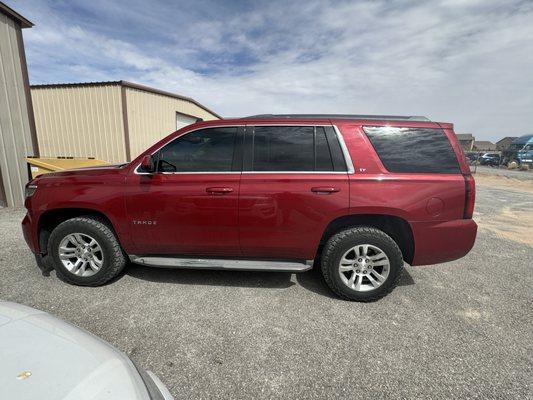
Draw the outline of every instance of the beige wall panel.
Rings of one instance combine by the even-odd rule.
[[[176,112],[200,118],[206,121],[213,120],[218,118],[195,104],[191,102],[127,87],[126,90],[126,97],[131,155],[132,159],[136,157],[146,149],[159,140],[170,134],[176,130]]]
[[[122,114],[121,90],[119,85],[110,85],[106,86],[93,86],[42,88],[31,88],[40,153],[41,157],[57,157],[61,156],[84,157],[93,157],[113,163],[126,162],[124,132]]]
[[[24,186],[28,178],[25,157],[33,154],[27,106],[24,88],[23,77],[18,45],[17,32],[21,27],[12,20],[0,12],[0,168],[7,205],[12,206],[22,206],[24,198]]]

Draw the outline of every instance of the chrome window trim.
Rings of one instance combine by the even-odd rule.
[[[303,123],[297,124],[277,123],[259,123],[255,124],[251,123],[252,124],[248,124],[245,126],[288,126],[293,127],[291,126],[300,127],[308,126],[315,127],[330,127],[334,125],[330,124],[315,124],[311,123],[307,124]]]
[[[156,174],[169,175],[186,175],[217,174],[240,174],[243,172],[241,171],[207,171],[205,172],[159,172]],[[155,173],[141,172],[138,171],[140,164],[134,169],[134,174],[139,175],[155,175]]]
[[[328,124],[304,124],[268,123],[263,123],[255,124],[252,123],[248,124],[215,125],[192,130],[165,143],[150,154],[153,155],[165,146],[177,139],[194,132],[205,129],[227,127],[232,128],[230,127],[263,126],[304,126],[327,127],[333,127],[340,145],[345,160],[347,171],[223,171],[187,172],[163,172],[160,174],[169,175],[220,174],[332,174],[336,175],[347,174],[353,174],[355,171],[352,160],[342,135],[336,125]],[[140,162],[134,170],[134,175],[154,175],[154,173],[141,172],[137,171],[140,167]]]
[[[332,125],[335,131],[341,147],[342,152],[344,156],[348,174],[353,174],[355,173],[355,169],[348,149],[346,145],[343,137],[341,133],[336,125]]]
[[[338,175],[346,175],[348,171],[243,171],[242,174],[312,174],[333,175],[331,174]]]
[[[243,172],[237,171],[215,171],[211,172],[161,172],[157,174],[168,175],[173,175],[177,174],[184,175],[192,175],[211,174],[240,174]]]

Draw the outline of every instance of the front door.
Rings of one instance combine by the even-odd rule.
[[[236,127],[215,127],[193,131],[178,137],[154,154],[158,171],[152,175],[139,170],[127,178],[126,208],[130,220],[133,239],[138,254],[144,255],[166,254],[170,255],[233,256],[240,256],[238,236],[238,203],[241,169],[241,163],[237,160],[239,151],[238,139],[241,134]]]

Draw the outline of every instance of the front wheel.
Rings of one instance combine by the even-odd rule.
[[[370,227],[357,227],[341,232],[331,237],[325,245],[322,255],[321,270],[325,280],[331,290],[343,299],[358,301],[373,301],[385,296],[396,286],[403,271],[403,259],[401,251],[395,241],[381,230]]]
[[[48,253],[51,257],[58,277],[68,283],[83,286],[97,286],[102,285],[118,275],[126,264],[126,258],[114,233],[106,223],[90,217],[76,217],[68,220],[58,225],[51,234],[48,245]]]

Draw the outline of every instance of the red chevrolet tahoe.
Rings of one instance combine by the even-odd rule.
[[[101,285],[118,275],[129,261],[149,266],[188,268],[305,272],[315,265],[320,269],[327,285],[343,299],[366,301],[382,297],[391,291],[399,280],[405,262],[411,265],[435,264],[457,259],[467,254],[474,244],[478,225],[472,220],[476,186],[451,124],[430,121],[423,117],[338,115],[261,115],[252,117],[196,123],[179,130],[154,145],[128,164],[67,171],[42,175],[27,184],[26,193],[27,214],[22,223],[25,238],[44,274],[55,268],[57,276],[69,283],[90,286]]]

